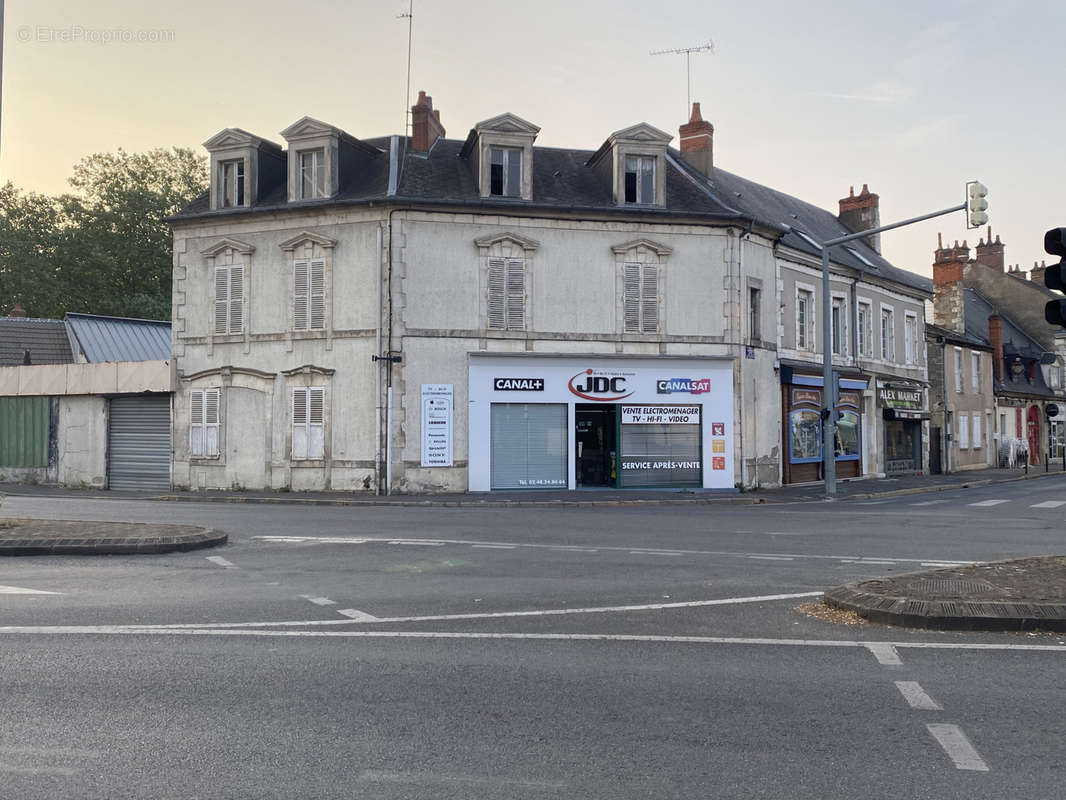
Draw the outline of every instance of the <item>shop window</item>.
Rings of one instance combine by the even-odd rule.
[[[841,419],[837,422],[836,441],[836,460],[856,460],[860,457],[859,448],[860,437],[859,424],[859,416],[857,412],[851,411],[841,411]]]
[[[790,427],[790,459],[793,463],[814,462],[822,459],[822,432],[820,415],[818,411],[810,410],[796,410],[789,415]]]

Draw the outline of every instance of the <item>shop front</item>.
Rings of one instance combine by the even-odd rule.
[[[822,480],[823,440],[821,410],[823,406],[823,379],[819,376],[797,374],[783,366],[782,371],[783,440],[786,456],[783,473],[783,483],[798,483]],[[862,447],[862,392],[867,386],[866,380],[856,377],[839,379],[840,389],[836,406],[837,418],[835,441],[836,476],[841,479],[863,475]]]
[[[567,357],[471,354],[469,364],[469,415],[470,490],[614,488],[733,488],[733,361],[726,359]]]
[[[877,400],[884,422],[885,472],[888,476],[921,473],[923,461],[922,434],[923,421],[931,417],[925,405],[925,391],[922,385],[911,382],[894,383],[877,381]]]

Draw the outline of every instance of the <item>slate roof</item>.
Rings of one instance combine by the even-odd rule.
[[[73,359],[66,327],[62,320],[12,317],[0,317],[0,366],[23,366],[25,350],[29,350],[31,363],[35,365],[72,363]]]
[[[934,336],[941,337],[955,344],[964,344],[973,347],[978,347],[984,349],[991,349],[990,343],[986,340],[969,332],[965,332],[961,333],[941,326],[930,323],[926,323],[926,333]]]
[[[465,140],[439,139],[427,154],[410,152],[407,137],[381,137],[362,141],[379,149],[379,153],[360,160],[360,168],[342,175],[338,194],[332,198],[288,203],[284,184],[274,186],[254,207],[210,211],[206,192],[172,218],[176,221],[207,215],[242,214],[308,207],[380,202],[459,205],[485,210],[511,208],[602,213],[644,218],[690,216],[712,221],[762,224],[782,233],[781,243],[820,259],[821,250],[798,235],[797,231],[808,232],[817,242],[851,233],[831,212],[716,167],[710,180],[682,160],[678,150],[668,149],[665,208],[643,206],[619,208],[613,201],[612,188],[599,170],[586,165],[596,151],[545,147],[533,147],[533,200],[480,196],[469,161],[460,155]],[[932,279],[895,267],[861,239],[832,249],[833,262],[931,295]],[[389,195],[391,148],[396,142],[399,173],[395,194]]]
[[[65,318],[74,338],[89,363],[103,362],[163,360],[171,358],[171,326],[170,322],[99,316],[74,313],[68,313]]]

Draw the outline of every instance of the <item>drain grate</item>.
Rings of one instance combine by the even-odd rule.
[[[911,583],[908,588],[935,595],[960,596],[986,595],[998,593],[996,587],[987,581],[971,579],[939,578],[933,578]]]

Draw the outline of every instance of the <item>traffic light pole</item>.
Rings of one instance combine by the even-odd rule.
[[[822,255],[822,310],[823,388],[823,471],[826,500],[833,500],[836,495],[836,482],[835,469],[836,397],[831,397],[835,383],[833,379],[832,344],[832,325],[829,259],[829,247],[841,244],[958,211],[967,209],[967,202],[963,204],[876,228],[827,240],[821,243]]]

